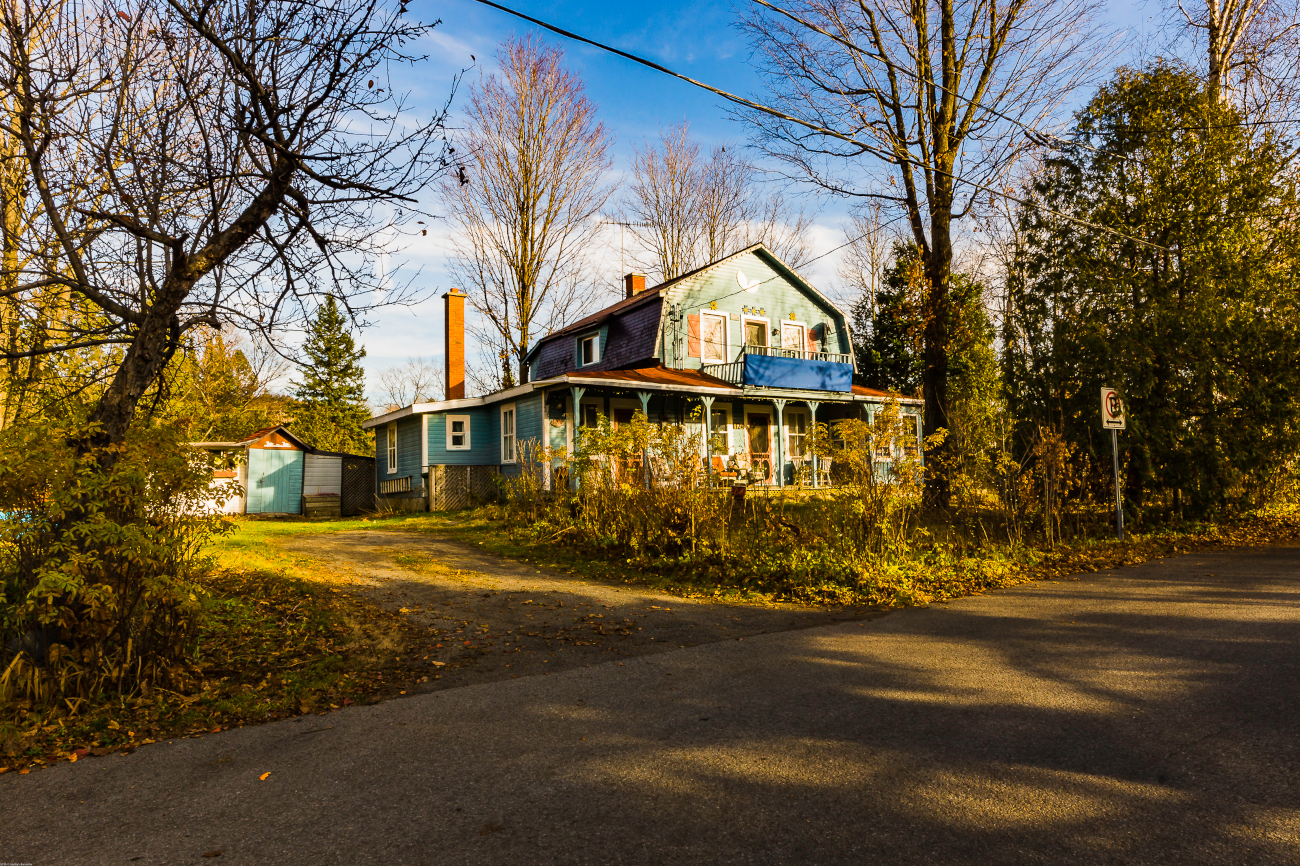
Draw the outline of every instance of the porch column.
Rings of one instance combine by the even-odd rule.
[[[810,409],[810,424],[814,442],[816,442],[817,432],[816,423],[816,413],[821,401],[805,401]],[[812,486],[815,488],[819,487],[818,470],[818,459],[815,453],[810,453],[810,463],[812,475]]]
[[[778,486],[784,487],[785,439],[785,432],[783,420],[783,411],[788,401],[784,399],[774,399],[773,402],[776,408],[777,456],[777,474]]]
[[[573,404],[572,418],[573,428],[573,447],[572,452],[569,456],[569,484],[572,489],[576,489],[578,481],[576,476],[574,459],[581,440],[581,400],[586,391],[584,387],[572,386],[570,388]]]
[[[643,476],[644,488],[648,490],[650,487],[650,476],[649,455],[648,448],[643,449]],[[650,392],[644,391],[637,391],[637,395],[642,405],[642,411],[647,423],[649,422],[648,409],[648,405],[651,398]]]
[[[551,470],[552,458],[549,452],[550,443],[549,408],[546,391],[542,391],[542,437],[539,443],[542,459],[542,489],[548,492],[552,492],[552,475]]]
[[[706,473],[711,471],[711,446],[710,442],[711,434],[711,407],[715,399],[714,396],[705,395],[700,397],[705,409],[704,414],[703,449],[703,454],[706,467]]]

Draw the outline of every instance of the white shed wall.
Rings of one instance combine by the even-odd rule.
[[[317,455],[307,453],[305,457],[303,484],[303,496],[322,495],[341,495],[342,457]]]
[[[238,477],[234,479],[222,478],[214,478],[211,484],[212,495],[211,499],[213,511],[218,513],[235,514],[243,514],[245,509],[245,498],[243,494],[237,495],[229,495],[231,480],[237,482],[242,492],[247,490],[247,466],[246,462],[240,464],[237,469]]]

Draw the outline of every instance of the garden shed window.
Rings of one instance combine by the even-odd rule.
[[[501,408],[501,462],[507,464],[516,462],[516,413],[514,404]]]
[[[397,471],[397,434],[396,423],[389,423],[386,428],[387,454],[387,472],[394,475]]]
[[[471,426],[470,415],[447,415],[446,420],[446,450],[471,450]]]

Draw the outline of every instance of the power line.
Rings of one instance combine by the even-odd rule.
[[[676,72],[657,63],[579,35],[489,0],[474,0],[562,36],[617,55],[636,63],[679,79],[742,106],[804,127],[820,134],[847,142],[884,161],[909,164],[987,193],[1051,214],[1074,224],[1095,229],[1150,248],[1166,252],[1167,248],[1102,225],[1083,220],[969,179],[905,157],[885,152],[879,148],[862,142],[849,135],[818,125],[720,89]]]

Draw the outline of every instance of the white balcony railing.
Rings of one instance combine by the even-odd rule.
[[[733,362],[718,364],[703,364],[700,371],[734,385],[739,385],[743,383],[745,365],[744,361],[747,354],[792,358],[804,360],[851,364],[851,356],[847,354],[751,345],[742,347]]]

